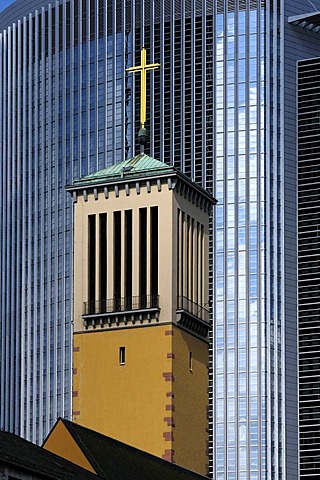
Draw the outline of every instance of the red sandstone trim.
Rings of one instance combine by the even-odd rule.
[[[166,442],[167,441],[174,441],[173,434],[173,432],[163,432],[163,436]]]
[[[72,393],[72,397],[78,397],[78,391],[73,391]]]
[[[174,397],[174,394],[171,390],[170,392],[166,392],[166,397]]]
[[[174,377],[172,372],[163,372],[163,374],[162,374],[166,382],[167,381],[172,381],[172,382],[174,381]]]
[[[174,418],[172,417],[164,417],[164,422],[168,423],[167,424],[167,426],[170,426],[175,427]]]
[[[73,368],[73,375],[76,375],[77,373],[77,368]]]
[[[174,457],[175,451],[173,450],[165,450],[165,452],[162,456],[162,459],[166,460],[172,463],[176,463],[174,461]]]
[[[79,416],[80,415],[80,411],[73,411],[72,414],[74,416]]]
[[[79,352],[80,351],[80,347],[73,347],[73,352]]]
[[[172,330],[166,330],[165,333],[166,336],[170,335],[173,336],[174,335],[174,331]]]
[[[167,405],[166,406],[166,410],[169,411],[175,411],[175,406],[171,404]]]
[[[175,359],[175,354],[173,353],[167,353],[167,358],[170,359]]]

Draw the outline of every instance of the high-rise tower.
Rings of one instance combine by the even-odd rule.
[[[148,127],[153,140],[149,155],[169,162],[215,194],[219,202],[214,215],[211,233],[216,252],[209,262],[213,323],[210,371],[212,401],[210,443],[211,469],[216,479],[298,478],[296,255],[296,60],[319,56],[319,34],[288,22],[289,17],[310,13],[320,0],[221,0],[217,1],[129,0],[18,0],[0,15],[0,66],[1,238],[1,351],[0,378],[1,426],[38,441],[47,433],[58,415],[71,416],[71,277],[71,208],[64,187],[75,179],[135,155],[135,135],[139,122],[139,103],[131,97],[138,81],[123,72],[139,61],[141,46],[147,46],[150,61],[162,65],[161,73],[152,79],[148,103],[153,119]]]
[[[213,200],[211,196],[172,167],[141,154],[132,159],[115,165],[75,182],[68,190],[73,194],[75,215],[74,240],[74,345],[73,417],[76,422],[205,475],[208,468],[208,343],[209,319],[208,302],[209,217]]]

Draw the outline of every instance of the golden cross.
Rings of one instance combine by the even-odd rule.
[[[148,70],[153,70],[159,68],[160,64],[156,63],[147,65],[146,60],[146,49],[143,47],[141,51],[141,65],[139,66],[132,67],[125,69],[129,72],[141,72],[141,87],[140,110],[140,116],[141,128],[145,128],[146,116],[146,74]]]

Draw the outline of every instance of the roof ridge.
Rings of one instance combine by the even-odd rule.
[[[115,443],[116,444],[120,445],[129,450],[134,450],[140,454],[145,457],[150,458],[160,464],[166,464],[172,468],[177,469],[181,471],[182,470],[199,478],[200,479],[205,479],[208,478],[196,472],[179,465],[169,462],[155,455],[123,442],[114,438],[89,428],[66,419],[61,419],[66,423],[73,428],[87,431],[94,435],[99,437],[102,439],[106,439]],[[101,474],[106,478],[105,473],[100,469]],[[67,427],[70,433],[71,433],[70,429]],[[97,461],[94,459],[95,463]]]
[[[42,475],[45,475],[45,478],[62,479],[61,472],[68,472],[73,476],[79,475],[80,471],[88,473],[88,476],[93,475],[93,473],[63,457],[32,442],[14,433],[3,430],[0,430],[0,439],[2,435],[4,440],[10,447],[10,454],[8,457],[5,452],[1,452],[5,455],[4,462],[17,468],[21,468],[26,471]],[[57,471],[51,473],[50,465],[58,469]],[[20,453],[15,453],[17,449]],[[69,466],[69,472],[66,467]],[[97,478],[101,478],[100,474]],[[27,458],[27,462],[24,460]]]
[[[153,173],[157,171],[159,172],[171,170],[176,171],[175,167],[148,155],[144,153],[134,156],[134,157],[112,164],[74,180],[75,185],[90,181],[93,181],[113,179],[123,177],[124,173],[127,178],[141,174],[143,176]],[[130,169],[125,167],[131,167]]]
[[[90,451],[77,433],[77,428],[79,428],[93,432],[103,436],[105,436],[93,430],[71,421],[63,418],[60,419],[65,425],[69,432],[77,442],[79,447],[83,452],[86,456],[90,463],[91,463],[97,474],[97,475],[109,480],[105,473],[100,467],[94,456],[91,451]],[[71,429],[69,428],[71,425]]]

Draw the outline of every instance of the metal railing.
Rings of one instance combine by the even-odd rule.
[[[186,296],[181,296],[177,298],[177,310],[183,310],[198,318],[206,322],[209,322],[209,310],[185,297]]]
[[[125,297],[115,297],[111,299],[84,302],[83,314],[86,315],[103,314],[147,309],[154,308],[159,308],[159,295],[151,294],[149,295],[145,295]]]

